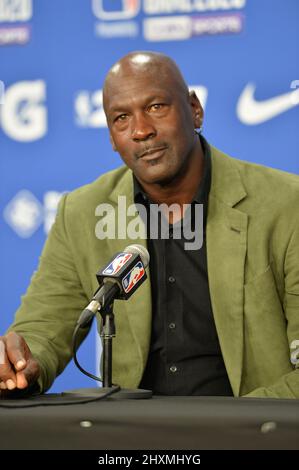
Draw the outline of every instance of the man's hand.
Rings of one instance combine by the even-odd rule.
[[[0,398],[13,396],[14,392],[18,390],[23,390],[24,392],[32,386],[37,380],[40,374],[40,368],[38,362],[34,359],[28,346],[23,337],[14,332],[9,332],[7,335],[0,337]]]

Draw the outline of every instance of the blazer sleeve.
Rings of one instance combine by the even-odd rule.
[[[69,240],[70,234],[66,231],[65,216],[68,195],[64,194],[60,202],[56,218],[49,235],[40,258],[38,269],[34,274],[27,292],[22,298],[21,306],[16,313],[14,322],[8,331],[12,330],[23,336],[33,355],[39,363],[41,368],[41,375],[38,381],[41,392],[45,391],[50,387],[56,376],[60,374],[72,357],[72,337],[76,322],[81,312],[88,302],[88,297],[85,292],[79,278]],[[80,332],[78,340],[80,345],[88,332],[88,327]]]
[[[290,351],[290,361],[294,369],[292,372],[288,373],[272,384],[266,387],[261,387],[252,391],[244,396],[251,397],[295,398],[299,399],[299,222],[297,222],[289,241],[285,257],[284,271],[285,287],[283,306],[286,317],[286,330]]]

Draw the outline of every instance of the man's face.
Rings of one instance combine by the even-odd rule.
[[[133,172],[141,184],[166,184],[181,176],[188,161],[194,151],[196,140],[194,130],[195,126],[195,115],[202,114],[201,106],[195,95],[188,96],[186,90],[173,79],[170,73],[159,74],[158,69],[154,72],[134,71],[129,69],[119,77],[110,81],[105,98],[105,109],[113,147],[120,155],[125,163]]]

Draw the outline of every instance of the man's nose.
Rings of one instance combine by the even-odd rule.
[[[142,113],[138,114],[140,115],[134,116],[132,123],[132,139],[135,141],[141,141],[146,140],[156,135],[156,130],[154,126],[151,122],[149,117],[148,117]]]

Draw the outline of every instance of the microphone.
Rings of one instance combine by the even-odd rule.
[[[147,278],[145,270],[149,263],[149,254],[146,248],[141,245],[135,244],[126,247],[123,252],[117,253],[104,268],[96,273],[97,278],[100,286],[94,295],[91,301],[88,305],[82,312],[76,325],[80,328],[86,327],[90,322],[93,316],[99,311],[110,305],[114,299],[127,300]]]

